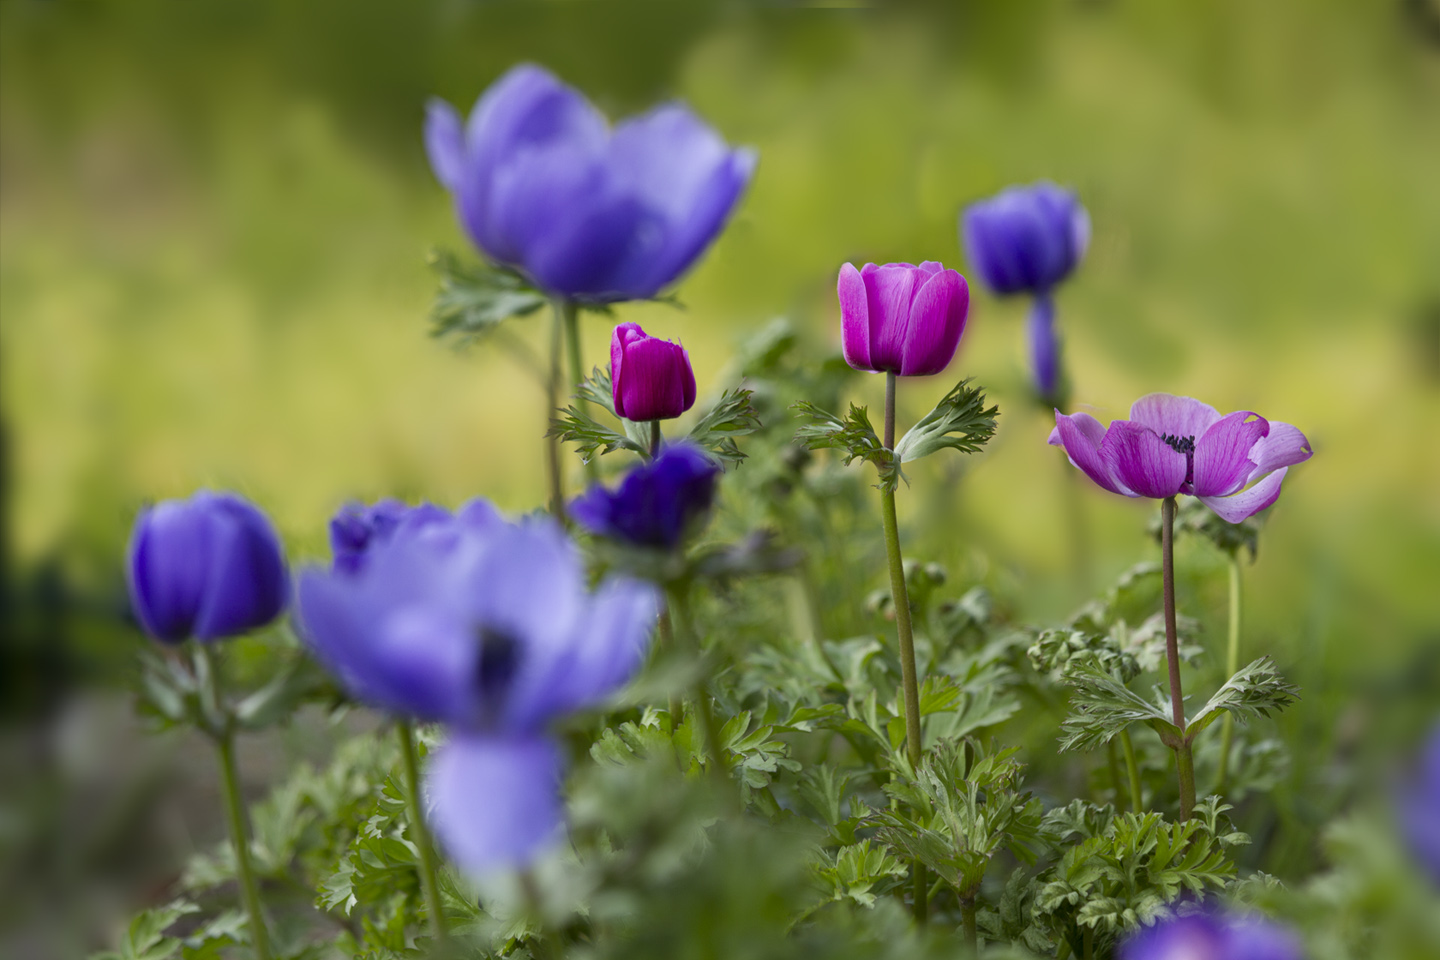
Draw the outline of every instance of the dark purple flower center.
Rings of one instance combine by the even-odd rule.
[[[1187,463],[1187,469],[1184,483],[1188,486],[1193,483],[1193,464],[1195,445],[1195,438],[1191,436],[1180,436],[1169,434],[1162,434],[1161,439],[1179,453],[1185,455]]]
[[[483,698],[488,704],[501,697],[517,672],[520,659],[520,645],[512,635],[505,631],[488,626],[480,627],[477,638],[480,648],[475,677],[476,685]]]

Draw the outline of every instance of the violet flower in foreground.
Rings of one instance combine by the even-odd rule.
[[[640,546],[672,549],[681,543],[685,535],[701,522],[712,505],[720,469],[719,465],[699,447],[683,441],[665,445],[653,461],[633,467],[615,491],[596,485],[572,502],[570,512],[574,520],[590,532]]]
[[[1215,912],[1206,912],[1165,920],[1136,931],[1121,944],[1116,954],[1117,960],[1303,960],[1304,954],[1300,940],[1292,930],[1264,919],[1225,915]]]
[[[1415,859],[1436,884],[1440,886],[1440,726],[1437,726],[1422,748],[1414,771],[1401,788],[1398,795],[1398,814],[1403,835]]]
[[[390,540],[401,528],[448,520],[452,516],[445,509],[428,503],[422,503],[413,507],[393,498],[387,498],[368,505],[353,501],[343,505],[329,521],[329,536],[334,568],[348,572],[358,571],[370,550]],[[493,507],[483,500],[475,500],[465,508],[494,513]]]
[[[854,369],[875,372],[890,372],[902,376],[924,376],[941,373],[952,360],[964,330],[969,310],[969,288],[963,276],[937,262],[927,261],[917,267],[907,263],[867,264],[860,271],[848,262],[840,269],[837,288],[842,317],[842,343],[845,360]]]
[[[289,579],[280,540],[268,519],[257,507],[235,494],[201,491],[186,500],[164,501],[142,511],[135,521],[127,553],[127,581],[133,610],[147,633],[156,639],[176,644],[192,637],[203,642],[238,635],[273,621],[285,607],[289,596]]]
[[[613,331],[611,345],[611,365],[612,397],[616,413],[621,417],[633,421],[650,421],[676,418],[691,408],[696,401],[697,385],[687,351],[678,344],[647,335],[638,323],[619,324]]]
[[[652,298],[686,271],[718,234],[753,173],[757,156],[749,149],[734,149],[682,104],[668,103],[609,127],[605,118],[579,93],[539,66],[524,64],[510,70],[481,95],[467,122],[444,100],[430,101],[425,128],[425,144],[435,176],[454,196],[459,220],[478,247],[494,260],[522,271],[546,292],[574,300],[601,302]]]
[[[1194,496],[1229,523],[1238,523],[1275,503],[1289,467],[1311,458],[1311,445],[1297,428],[1245,410],[1222,416],[1212,407],[1192,398],[1156,393],[1140,398],[1132,406],[1129,420],[1114,420],[1107,428],[1085,412],[1067,416],[1056,409],[1056,424],[1048,443],[1064,448],[1071,462],[1104,489],[1129,497],[1169,498],[1182,493]]]
[[[450,725],[453,736],[433,757],[426,782],[433,823],[442,844],[461,867],[474,874],[524,862],[559,833],[561,755],[543,731],[553,717],[594,705],[625,682],[642,664],[659,601],[648,583],[611,576],[591,593],[578,551],[558,524],[547,518],[508,524],[487,506],[471,505],[449,520],[400,527],[389,540],[375,545],[354,574],[312,568],[300,574],[298,601],[302,636],[355,696],[395,713]]]
[[[1074,270],[1087,250],[1090,234],[1089,216],[1073,193],[1045,181],[1031,185],[1010,187],[991,198],[974,203],[963,212],[961,225],[962,241],[969,258],[982,282],[998,297],[1028,292],[1034,299],[1027,324],[1032,373],[1038,395],[1053,404],[1061,387],[1061,342],[1055,330],[1054,288]]]

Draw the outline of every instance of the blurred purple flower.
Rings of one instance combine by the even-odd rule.
[[[449,518],[398,527],[389,539],[374,544],[355,573],[309,568],[299,576],[299,617],[304,640],[355,696],[389,711],[451,725],[453,736],[431,762],[428,790],[438,835],[458,864],[474,874],[523,860],[559,830],[558,759],[542,732],[551,718],[595,704],[625,682],[641,665],[658,609],[658,596],[650,585],[623,577],[608,578],[592,594],[578,551],[559,525],[547,518],[510,524],[479,500]]]
[[[1136,931],[1121,943],[1116,955],[1117,960],[1303,960],[1304,954],[1300,939],[1287,928],[1261,918],[1230,916],[1211,911],[1164,920]]]
[[[1010,187],[995,196],[969,205],[962,215],[962,240],[968,257],[983,283],[998,296],[1024,292],[1043,296],[1067,276],[1084,256],[1090,239],[1090,218],[1074,193],[1045,181],[1031,185]]]
[[[203,641],[239,635],[274,620],[284,608],[289,598],[289,580],[282,547],[272,524],[259,509],[235,494],[200,491],[187,500],[164,501],[142,511],[135,521],[128,549],[127,578],[132,608],[147,633],[159,640],[175,644],[191,637]]]
[[[1422,749],[1414,772],[1401,787],[1397,800],[1401,827],[1412,853],[1422,867],[1440,885],[1440,726],[1437,725]]]
[[[969,310],[969,288],[963,276],[931,260],[917,267],[907,263],[867,264],[860,271],[848,262],[840,269],[837,286],[842,318],[842,345],[846,362],[857,370],[893,372],[901,376],[924,376],[940,373],[952,360],[964,330]]]
[[[572,502],[569,512],[576,522],[593,533],[637,545],[673,549],[705,515],[712,504],[720,468],[711,457],[695,445],[683,441],[666,445],[653,461],[634,467],[614,492],[597,484]]]
[[[459,218],[474,242],[492,259],[521,270],[546,291],[574,299],[600,302],[652,298],[685,271],[719,232],[753,173],[757,156],[749,149],[735,150],[680,103],[665,104],[609,128],[605,119],[581,94],[538,66],[526,64],[511,69],[483,94],[465,123],[451,105],[438,99],[430,101],[425,128],[425,144],[435,176],[454,196]]]
[[[1247,410],[1221,416],[1213,407],[1191,398],[1158,393],[1139,398],[1131,407],[1131,420],[1114,420],[1107,429],[1087,413],[1065,415],[1055,410],[1056,424],[1048,443],[1064,448],[1071,462],[1104,489],[1126,496],[1162,499],[1182,493],[1194,496],[1228,522],[1236,524],[1270,506],[1277,498],[1289,466],[1308,460],[1313,453],[1305,436],[1290,424],[1269,421]]]
[[[970,205],[962,214],[961,233],[966,252],[981,281],[998,296],[1027,292],[1034,297],[1027,325],[1032,374],[1038,396],[1051,403],[1059,396],[1061,372],[1061,345],[1056,329],[1052,289],[1070,274],[1085,254],[1090,235],[1089,215],[1073,193],[1046,181],[1031,185],[1010,187],[993,197]]]
[[[449,512],[440,507],[427,503],[411,506],[392,498],[386,498],[369,505],[353,502],[343,505],[329,521],[329,535],[334,569],[353,573],[363,564],[365,556],[371,549],[391,539],[402,526],[415,526],[450,519]],[[484,501],[474,501],[478,509],[494,510]]]
[[[677,418],[692,406],[696,400],[697,385],[687,352],[681,345],[647,335],[638,323],[619,324],[613,331],[611,345],[612,393],[616,414],[633,422]]]

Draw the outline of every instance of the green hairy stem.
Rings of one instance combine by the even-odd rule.
[[[411,810],[412,830],[415,845],[418,851],[420,879],[434,938],[438,941],[446,940],[448,934],[439,887],[436,855],[426,820],[420,782],[418,753],[413,726],[408,719],[397,722],[397,734],[400,741]]]
[[[1180,675],[1174,589],[1174,564],[1173,555],[1176,502],[1173,496],[1162,500],[1162,566],[1167,662],[1173,723],[1181,735],[1175,744],[1167,744],[1175,751],[1179,783],[1180,820],[1184,821],[1190,818],[1195,802],[1195,781],[1191,745],[1185,736],[1186,724]]]

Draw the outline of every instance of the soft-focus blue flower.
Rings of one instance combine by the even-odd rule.
[[[574,520],[593,533],[641,546],[672,548],[705,516],[712,504],[720,468],[708,454],[693,444],[684,441],[665,445],[653,461],[634,467],[615,491],[596,484],[571,503],[570,513]]]
[[[962,215],[962,240],[969,260],[983,283],[999,296],[1024,292],[1036,295],[1046,294],[1072,271],[1087,250],[1091,227],[1087,212],[1073,193],[1046,181],[1031,185],[1010,187],[995,196],[969,205]]]
[[[424,139],[436,178],[454,195],[459,218],[475,244],[493,259],[521,270],[545,291],[578,300],[605,301],[652,298],[684,272],[719,232],[751,176],[757,159],[752,150],[734,150],[683,105],[671,102],[619,123],[614,129],[583,96],[540,67],[526,64],[511,69],[483,94],[465,123],[448,102],[430,101]]]
[[[1210,911],[1165,920],[1135,932],[1122,943],[1116,955],[1118,960],[1303,960],[1304,954],[1300,939],[1289,929],[1260,918],[1232,916]]]
[[[460,866],[477,873],[525,858],[559,829],[558,762],[548,759],[555,748],[542,746],[544,728],[553,717],[598,703],[632,676],[643,661],[659,606],[655,588],[637,580],[611,576],[591,593],[578,551],[558,524],[547,518],[508,524],[479,500],[452,517],[413,524],[401,523],[387,540],[373,544],[355,572],[308,569],[301,574],[297,595],[303,639],[356,697],[393,712],[450,725],[454,736],[433,759],[428,786],[438,835]],[[516,797],[545,797],[547,802],[511,802]]]
[[[142,511],[135,522],[128,549],[127,578],[132,608],[147,633],[163,642],[178,643],[192,637],[204,641],[239,635],[274,620],[285,607],[289,594],[289,579],[280,541],[271,523],[259,509],[235,494],[200,491],[187,500],[164,501]]]
[[[1061,373],[1061,344],[1056,328],[1052,289],[1070,274],[1085,254],[1090,235],[1089,216],[1074,194],[1046,181],[1031,185],[1010,187],[994,197],[974,203],[962,214],[961,233],[967,255],[982,282],[997,296],[1027,293],[1034,297],[1027,325],[1031,368],[1037,394],[1050,403],[1059,396]]]
[[[1398,799],[1401,826],[1411,852],[1436,883],[1440,885],[1440,726],[1437,726],[1422,749],[1416,768],[1401,788]]]
[[[369,505],[356,502],[345,503],[329,521],[329,536],[334,568],[349,572],[358,571],[370,549],[390,540],[402,526],[420,525],[449,519],[449,512],[433,504],[422,503],[413,507],[393,498],[386,498]],[[486,501],[473,501],[474,509],[494,511]]]

